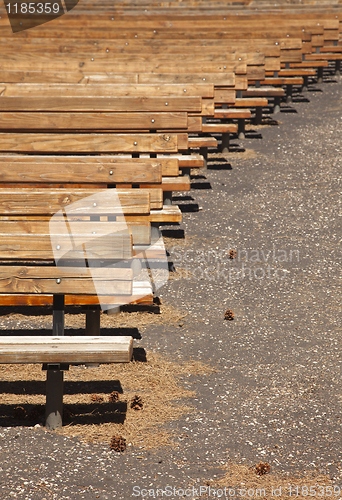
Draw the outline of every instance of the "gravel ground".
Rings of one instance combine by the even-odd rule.
[[[108,446],[92,444],[47,432],[41,427],[9,427],[0,429],[1,499],[108,499],[151,498],[152,492],[141,495],[141,488],[155,489],[170,486],[178,488],[205,485],[205,480],[216,481],[225,474],[224,465],[231,461],[251,466],[261,461],[268,462],[274,475],[303,473],[303,485],[310,472],[327,475],[334,485],[342,485],[342,469],[340,465],[341,401],[341,258],[339,245],[341,236],[341,155],[342,83],[332,82],[315,85],[274,118],[280,121],[278,126],[251,128],[245,141],[231,141],[236,153],[224,158],[220,155],[211,155],[206,173],[200,173],[192,179],[192,191],[186,196],[180,193],[177,200],[184,212],[183,227],[186,239],[166,239],[177,272],[160,293],[162,301],[187,312],[187,316],[177,325],[151,325],[135,345],[166,355],[174,361],[192,358],[215,367],[215,373],[188,377],[182,385],[198,395],[189,401],[196,411],[165,426],[175,432],[177,446],[149,451],[132,447],[121,454],[110,451]],[[234,321],[226,321],[224,317],[227,308],[233,311]],[[196,489],[185,493],[186,498],[200,498]],[[234,259],[228,258],[231,248],[237,252]],[[181,498],[177,492],[167,498]],[[198,203],[200,211],[190,211]],[[247,155],[237,151],[246,147]]]

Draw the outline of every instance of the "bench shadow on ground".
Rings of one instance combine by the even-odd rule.
[[[217,157],[213,158],[209,158],[207,164],[207,169],[210,170],[231,170],[233,169],[231,164],[226,158],[222,157]],[[243,150],[238,152],[243,152],[246,150],[242,148],[240,149]]]
[[[42,328],[37,329],[16,329],[2,330],[2,337],[11,336],[52,336],[52,329]],[[139,330],[136,328],[121,327],[115,328],[105,328],[101,328],[101,336],[131,336],[135,339],[141,340],[141,336]],[[63,331],[65,335],[75,336],[85,336],[85,329],[67,328]]]
[[[63,425],[82,425],[110,423],[123,424],[126,419],[127,409],[128,405],[127,402],[119,402],[113,403],[103,402],[99,403],[79,404],[64,404],[63,413]],[[5,427],[31,427],[37,424],[44,424],[45,416],[45,409],[44,405],[21,404],[0,404],[0,426]],[[68,382],[65,382],[65,389],[68,385]]]
[[[110,402],[109,397],[114,390],[122,396],[123,390],[120,380],[108,380],[64,381],[64,395],[75,395],[80,394],[84,400],[84,395],[89,395],[89,402],[83,402],[72,404],[64,404],[63,411],[63,425],[83,425],[107,423],[123,424],[126,418],[128,406],[127,401]],[[45,404],[13,403],[2,403],[0,407],[0,427],[31,427],[37,424],[44,424],[45,416]],[[46,381],[28,380],[7,381],[1,380],[0,385],[0,393],[8,395],[37,396],[45,396]],[[138,347],[133,349],[133,361],[145,363],[147,361],[145,348]],[[104,400],[97,402],[90,401],[91,395],[100,395]],[[85,370],[85,366],[80,366],[80,370]]]

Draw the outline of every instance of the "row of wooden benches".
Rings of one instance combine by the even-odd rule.
[[[146,13],[132,9],[122,14],[113,14],[108,2],[102,2],[103,10],[93,11],[94,3],[86,1],[67,15],[45,25],[12,36],[5,15],[0,18],[0,39],[5,48],[0,59],[0,297],[3,305],[53,304],[53,338],[40,340],[11,337],[0,343],[0,362],[43,362],[48,371],[47,425],[52,429],[61,424],[63,371],[71,363],[129,361],[132,354],[132,338],[100,339],[100,308],[109,309],[126,302],[141,301],[148,303],[152,301],[151,261],[166,259],[158,228],[160,222],[180,222],[182,213],[172,203],[172,190],[190,190],[190,180],[183,172],[205,163],[208,147],[217,147],[216,133],[221,135],[221,152],[229,153],[229,134],[236,133],[243,137],[245,120],[251,117],[251,109],[255,109],[255,120],[260,121],[262,108],[274,100],[274,111],[278,111],[286,89],[290,99],[293,85],[304,86],[309,77],[322,77],[322,70],[332,61],[340,61],[340,13],[287,13],[287,25],[278,14],[236,11],[208,13],[150,10]],[[87,336],[76,339],[64,336],[64,304],[85,306]],[[199,149],[201,155],[188,153]]]

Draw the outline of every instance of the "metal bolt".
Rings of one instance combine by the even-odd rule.
[[[95,235],[96,233],[96,231],[94,231],[91,233]]]
[[[152,32],[157,33],[157,31],[155,30]]]
[[[224,20],[226,20],[225,16],[223,19]]]
[[[205,79],[207,78],[203,78],[203,81],[207,80]]]
[[[136,39],[138,35],[135,35],[135,37]]]
[[[275,45],[279,45],[278,41],[277,43],[276,41]]]
[[[154,123],[155,123],[155,119],[152,119],[151,122]]]
[[[224,66],[224,69],[226,69],[226,66]]]
[[[127,47],[128,43],[128,42],[126,42],[125,44]]]
[[[107,54],[109,51],[109,49],[106,49]]]
[[[243,58],[239,58],[239,61],[243,60],[241,59]]]
[[[134,142],[135,147],[137,144],[137,142]]]
[[[94,201],[93,206],[96,207],[97,205],[96,201],[95,203]]]
[[[111,169],[109,172],[109,175],[113,175],[113,171]]]
[[[56,281],[57,284],[60,284],[61,283],[61,279],[57,278]]]
[[[168,102],[167,103],[166,101],[165,106],[168,106]]]
[[[57,250],[60,250],[61,248],[60,244],[59,246],[58,244],[56,247]]]
[[[94,61],[94,58],[92,58],[91,61]]]
[[[289,34],[287,34],[287,37],[289,37]]]
[[[187,92],[187,89],[182,90],[185,92]]]
[[[112,22],[114,19],[115,18],[111,18]]]

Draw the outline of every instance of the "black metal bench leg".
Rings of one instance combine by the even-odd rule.
[[[335,63],[335,75],[339,77],[341,74],[341,60],[336,60]]]
[[[202,147],[199,149],[200,155],[202,155],[204,159],[204,169],[207,169],[207,164],[208,152],[208,148],[206,147]]]
[[[254,124],[259,125],[257,124],[261,124],[262,120],[262,108],[261,106],[257,106],[256,108]]]
[[[95,336],[100,336],[100,308],[95,308],[97,309],[91,308],[93,309],[87,309],[86,312],[86,332],[85,330],[86,335]]]
[[[287,103],[291,103],[292,101],[292,94],[293,88],[292,84],[288,84],[286,87],[286,101]]]
[[[230,136],[229,132],[227,133],[223,133],[222,136],[221,153],[225,154],[229,153]]]
[[[274,99],[273,115],[274,114],[278,114],[280,111],[281,98],[280,96],[276,96]]]
[[[309,79],[308,75],[304,75],[303,78],[303,85],[301,90],[303,91],[307,91],[308,87],[308,79]]]
[[[238,138],[241,139],[245,139],[245,119],[243,118],[239,118],[238,121]]]
[[[164,191],[163,194],[163,205],[172,205],[172,191]]]
[[[53,430],[62,426],[63,404],[63,371],[58,368],[57,369],[53,369],[47,368],[46,393],[46,422],[45,424],[47,429]]]
[[[46,425],[47,429],[53,430],[62,426],[63,404],[63,372],[59,364],[53,365],[48,364],[47,367],[46,394],[46,409],[45,407]],[[53,336],[64,336],[64,295],[53,295]]]
[[[317,83],[322,83],[323,81],[323,67],[319,67],[318,69],[317,67]]]

